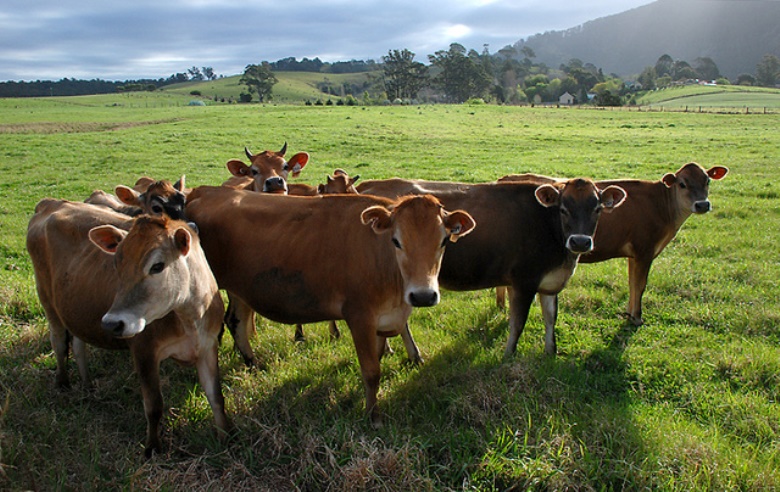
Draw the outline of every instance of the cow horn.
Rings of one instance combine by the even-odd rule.
[[[251,160],[253,157],[252,153],[250,151],[246,146],[245,148],[245,153],[247,157]]]
[[[280,156],[284,156],[286,152],[287,148],[287,142],[285,142],[283,147],[282,148],[277,154]]]

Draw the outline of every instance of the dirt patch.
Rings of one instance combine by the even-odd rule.
[[[47,134],[70,133],[81,133],[111,131],[126,129],[136,127],[168,123],[176,121],[176,119],[136,122],[45,122],[10,124],[0,124],[0,134]]]

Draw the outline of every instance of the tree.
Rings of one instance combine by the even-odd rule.
[[[407,49],[397,50],[388,51],[388,55],[382,57],[385,89],[388,95],[393,99],[416,98],[418,93],[427,84],[428,76],[428,67],[421,63],[414,61],[415,54]]]
[[[202,81],[205,78],[198,67],[194,66],[187,70],[190,80]]]
[[[466,57],[466,49],[458,43],[452,43],[448,51],[441,50],[429,56],[430,63],[441,71],[434,80],[451,100],[458,102],[464,102],[470,98],[484,97],[491,85],[491,77],[480,62],[479,55],[475,52]]]
[[[780,60],[777,56],[767,53],[757,65],[756,70],[756,83],[762,86],[773,87],[778,83],[778,79],[780,79]]]
[[[212,67],[202,67],[202,73],[205,78],[209,80],[215,80],[217,77]]]
[[[272,98],[272,88],[278,81],[272,71],[268,62],[263,62],[259,65],[251,64],[246,66],[244,74],[238,82],[247,86],[249,93],[256,92],[260,103]]]
[[[658,77],[669,76],[673,76],[673,69],[674,61],[670,55],[664,53],[657,61],[654,68]]]
[[[711,81],[715,80],[721,77],[719,70],[715,62],[709,57],[699,57],[694,60],[694,67],[700,79]]]
[[[743,74],[738,75],[735,83],[738,85],[751,86],[755,85],[756,81],[755,77],[750,74]]]
[[[656,79],[658,78],[656,72],[655,67],[651,66],[647,66],[641,73],[636,80],[642,85],[642,89],[647,90],[651,90],[656,88]]]

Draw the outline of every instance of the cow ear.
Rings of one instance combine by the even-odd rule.
[[[322,195],[322,194],[326,194],[326,185],[322,184],[318,184],[317,189],[317,194]]]
[[[184,192],[183,191],[185,187],[185,175],[183,175],[174,183],[173,187],[180,192]]]
[[[666,187],[670,188],[677,182],[677,178],[673,173],[668,173],[663,176],[662,180],[661,180]]]
[[[227,162],[226,166],[232,175],[239,177],[249,176],[249,169],[250,169],[248,165],[239,160],[234,159]]]
[[[454,243],[460,238],[470,233],[475,227],[476,223],[472,217],[467,212],[460,210],[456,210],[445,215],[444,224],[450,236],[450,241]]]
[[[122,230],[110,225],[105,225],[92,228],[88,234],[90,241],[106,253],[114,254],[122,240],[126,237],[127,231]]]
[[[291,167],[291,171],[293,175],[293,177],[297,177],[300,173],[304,166],[308,163],[309,159],[309,154],[305,152],[301,152],[292,156],[288,163]]]
[[[546,207],[550,207],[558,205],[560,198],[560,194],[558,190],[553,186],[549,184],[545,184],[539,186],[535,191],[535,195],[537,200],[542,206]]]
[[[390,211],[381,205],[377,205],[365,209],[361,214],[361,222],[365,225],[370,225],[376,234],[381,234],[387,232],[390,230],[392,223]]]
[[[155,181],[154,179],[147,176],[141,176],[136,182],[133,189],[141,193],[146,191]]]
[[[626,198],[627,194],[623,188],[615,185],[611,185],[601,191],[601,203],[603,207],[603,211],[608,213],[613,211],[616,208],[623,204]]]
[[[715,180],[719,180],[725,177],[729,171],[727,167],[721,166],[714,166],[708,170],[707,174],[710,178]]]
[[[183,228],[178,228],[174,234],[174,243],[177,249],[178,249],[182,256],[187,256],[190,249],[192,238],[190,233],[187,229]]]
[[[121,185],[117,185],[114,190],[116,195],[123,204],[134,206],[140,206],[140,198],[141,194],[131,188]]]
[[[354,183],[355,183],[360,179],[360,175],[356,175],[348,180],[350,185],[354,185]]]

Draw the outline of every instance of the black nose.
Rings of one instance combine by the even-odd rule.
[[[707,200],[702,200],[704,201],[699,201],[694,204],[694,207],[695,213],[706,213],[710,211],[711,209],[711,203]]]
[[[593,247],[593,242],[591,237],[586,235],[573,235],[569,237],[567,247],[570,250],[575,253],[585,253],[591,251]]]
[[[284,179],[280,177],[273,177],[267,179],[264,184],[264,191],[269,192],[282,191],[286,189],[286,185]]]
[[[121,336],[124,331],[124,322],[120,320],[114,320],[112,321],[102,321],[102,328],[112,336],[117,337]]]
[[[409,294],[409,302],[412,306],[417,307],[428,307],[436,305],[438,303],[439,295],[437,291],[431,290],[425,290],[421,291],[414,291]]]

